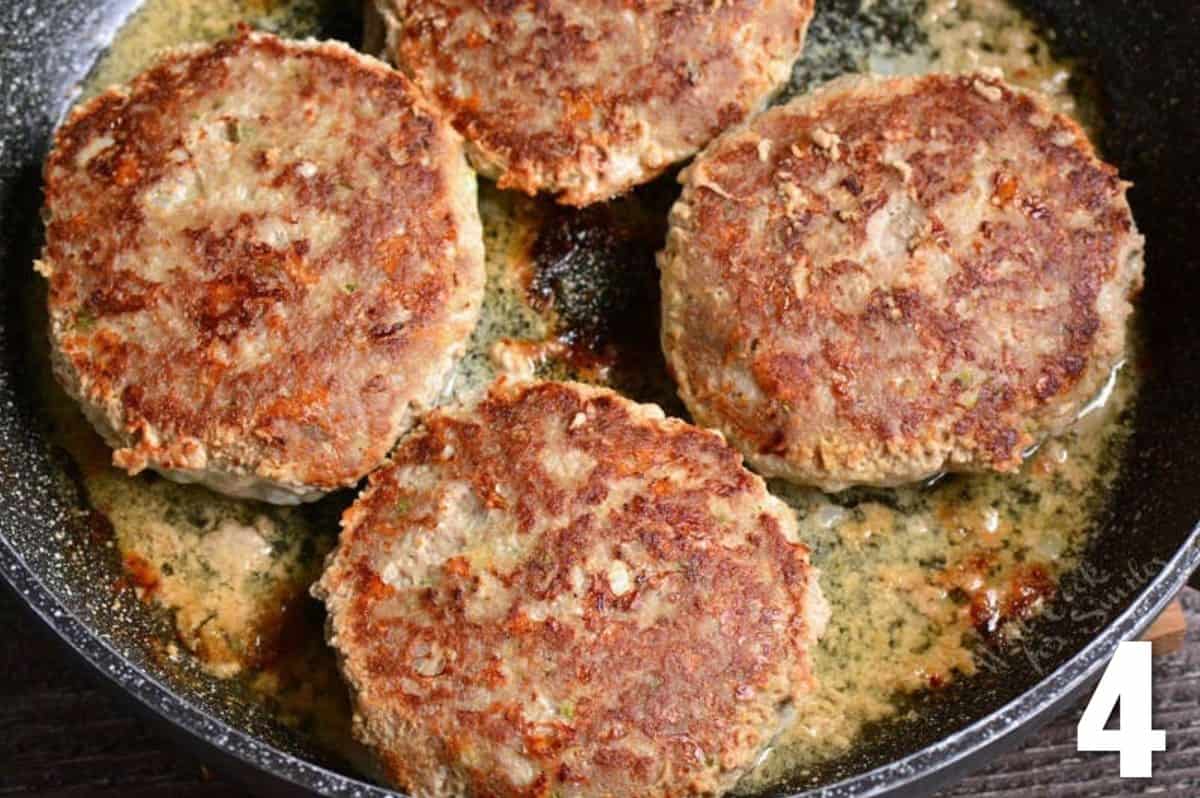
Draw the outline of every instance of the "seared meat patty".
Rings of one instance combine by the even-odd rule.
[[[502,188],[555,193],[564,204],[583,205],[607,199],[657,175],[672,164],[690,156],[721,131],[759,109],[787,79],[802,47],[813,9],[812,0],[745,0],[668,2],[657,0],[637,5],[585,0],[518,0],[509,4],[485,0],[376,0],[387,27],[387,51],[445,113],[468,141],[468,154],[481,173],[497,179]]]
[[[435,400],[477,320],[485,280],[474,176],[463,157],[460,138],[425,106],[407,79],[384,64],[336,44],[298,43],[246,32],[227,42],[173,52],[126,87],[111,89],[74,111],[59,131],[45,170],[47,242],[38,268],[50,281],[51,333],[57,377],[116,451],[113,462],[133,474],[150,467],[178,481],[198,481],[222,492],[282,503],[313,499],[332,489],[353,484],[380,463],[419,407]]]
[[[812,686],[807,651],[828,615],[791,512],[716,434],[664,417],[656,406],[637,405],[608,390],[563,383],[500,383],[474,406],[434,411],[406,438],[344,517],[340,545],[314,591],[328,606],[330,638],[354,697],[356,735],[375,750],[389,778],[417,796],[677,796],[709,794],[732,786],[779,729],[792,702]]]
[[[664,350],[685,402],[699,424],[721,429],[761,473],[834,490],[857,484],[890,485],[922,479],[942,470],[1015,470],[1029,446],[1071,424],[1123,356],[1130,301],[1142,284],[1143,250],[1117,170],[1099,160],[1081,129],[1042,100],[986,75],[843,79],[765,114],[714,142],[683,174],[684,192],[673,212],[662,266]]]

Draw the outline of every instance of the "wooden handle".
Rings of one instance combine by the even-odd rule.
[[[1154,656],[1161,656],[1179,652],[1183,647],[1185,641],[1187,629],[1187,620],[1180,601],[1176,598],[1163,612],[1145,633],[1141,639],[1152,643],[1152,648]]]

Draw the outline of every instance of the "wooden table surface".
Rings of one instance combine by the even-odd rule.
[[[174,749],[156,732],[131,716],[90,683],[6,593],[0,594],[0,796],[163,798],[205,798],[247,794]],[[1168,752],[1155,755],[1155,778],[1143,781],[1119,780],[1116,754],[1080,754],[1075,751],[1075,726],[1082,708],[1078,706],[1040,732],[1019,751],[997,759],[991,766],[942,793],[937,798],[1104,798],[1139,795],[1197,798],[1200,794],[1200,593],[1187,592],[1183,601],[1190,621],[1186,645],[1180,653],[1155,659],[1155,727],[1166,729]]]

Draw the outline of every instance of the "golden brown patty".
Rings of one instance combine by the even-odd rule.
[[[632,4],[577,0],[375,0],[388,26],[388,53],[448,115],[468,141],[470,157],[483,174],[498,179],[501,187],[556,193],[562,202],[578,206],[605,199],[647,180],[695,152],[717,134],[759,108],[786,81],[800,52],[813,8],[812,0],[694,0]]]
[[[942,470],[1017,469],[1028,446],[1070,424],[1122,356],[1130,298],[1141,286],[1142,249],[1117,171],[1098,160],[1077,124],[1051,111],[1044,101],[987,76],[847,78],[769,112],[715,142],[688,168],[661,263],[663,286],[663,345],[682,397],[699,423],[721,429],[762,473],[836,490],[851,484],[894,484],[919,479]]]
[[[474,181],[457,136],[420,102],[406,77],[341,45],[285,42],[268,35],[244,33],[228,42],[171,53],[125,88],[114,88],[77,109],[62,126],[45,168],[47,241],[39,269],[48,277],[56,373],[116,451],[113,462],[134,474],[150,466],[182,481],[199,481],[231,494],[290,504],[357,481],[382,460],[412,417],[413,407],[433,401],[477,320],[485,277]]]
[[[397,447],[392,465],[374,474],[366,491],[345,515],[340,545],[316,589],[330,610],[330,635],[355,698],[356,734],[375,749],[390,779],[420,796],[678,796],[707,793],[732,786],[780,727],[789,704],[811,686],[806,649],[827,614],[791,513],[715,434],[664,417],[657,407],[635,404],[610,391],[566,383],[500,383],[474,407],[435,411]]]

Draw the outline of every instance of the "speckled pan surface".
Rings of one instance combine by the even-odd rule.
[[[1137,185],[1130,200],[1149,243],[1147,289],[1142,299],[1149,359],[1133,441],[1086,560],[1033,631],[1032,642],[1007,661],[922,702],[919,721],[894,723],[873,731],[828,773],[828,785],[805,793],[818,796],[920,795],[989,758],[1085,686],[1121,640],[1135,635],[1173,595],[1200,561],[1195,525],[1200,513],[1200,353],[1200,266],[1193,257],[1200,243],[1200,143],[1194,138],[1200,98],[1200,7],[1161,0],[1045,0],[1030,4],[1058,33],[1063,46],[1090,58],[1104,76],[1108,154]],[[187,665],[157,656],[147,642],[161,621],[111,588],[118,575],[115,552],[93,541],[92,519],[73,488],[66,459],[49,449],[31,396],[27,337],[19,296],[32,285],[31,262],[40,242],[40,165],[54,122],[69,102],[74,88],[136,1],[41,0],[0,5],[0,262],[6,270],[0,289],[4,307],[0,343],[0,573],[25,601],[91,668],[165,723],[164,728],[265,791],[369,796],[387,794],[335,769],[234,690]],[[855,0],[825,0],[826,25],[836,32],[835,15]]]

